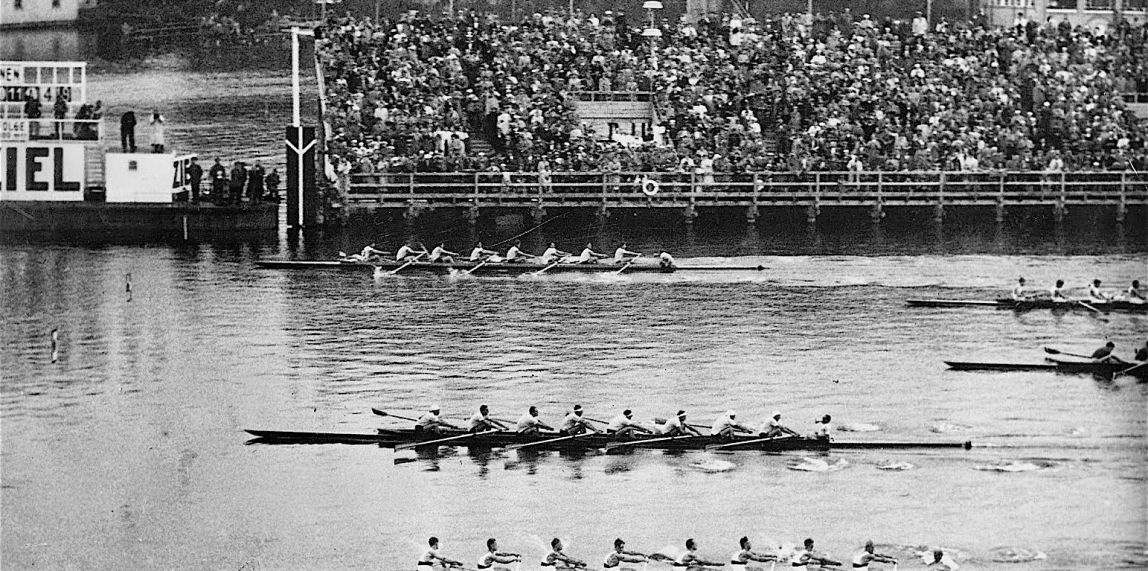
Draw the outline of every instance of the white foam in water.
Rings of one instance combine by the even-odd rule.
[[[849,432],[872,432],[879,431],[882,429],[879,425],[864,423],[851,423],[838,426],[838,431]]]
[[[946,422],[942,421],[934,424],[930,427],[930,430],[935,433],[965,432],[971,430],[972,426],[958,423]]]
[[[689,465],[692,468],[707,472],[724,472],[733,470],[737,466],[733,462],[710,459],[711,460],[698,461],[694,462]]]
[[[984,471],[991,471],[1008,473],[1021,472],[1029,472],[1041,470],[1050,466],[1024,461],[1011,461],[990,465],[979,465],[974,467],[974,469]]]
[[[1001,547],[991,550],[990,557],[992,561],[1006,563],[1023,563],[1047,559],[1047,554],[1037,550],[1019,547]]]
[[[914,469],[914,465],[908,462],[902,461],[896,462],[886,462],[878,465],[877,468],[881,470],[892,471],[902,471]]]
[[[826,460],[804,457],[802,459],[788,465],[789,469],[798,471],[821,472],[834,472],[845,468],[849,464],[846,460],[840,459],[831,464]]]

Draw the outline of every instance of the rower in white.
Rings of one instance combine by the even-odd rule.
[[[814,423],[816,427],[813,434],[816,439],[828,441],[831,439],[831,416],[827,414]]]
[[[669,418],[666,422],[658,427],[659,434],[666,436],[701,436],[701,432],[686,422],[687,416],[685,410],[679,410],[674,417]]]
[[[553,431],[554,429],[543,422],[539,417],[539,412],[535,406],[530,406],[528,410],[516,423],[516,432],[520,434],[528,434],[535,435],[540,434],[541,430]]]
[[[415,432],[442,433],[445,429],[460,430],[459,428],[443,421],[440,416],[440,406],[436,404],[430,407],[427,412],[423,413],[417,420],[415,426]]]
[[[1033,297],[1027,293],[1025,286],[1025,278],[1020,277],[1017,284],[1013,289],[1011,293],[1011,298],[1015,301],[1028,301]]]
[[[664,269],[669,269],[675,267],[675,261],[672,255],[665,251],[659,252],[659,262],[660,266]]]
[[[1058,279],[1053,288],[1050,289],[1050,298],[1055,303],[1068,303],[1073,301],[1065,295],[1063,290],[1064,286],[1064,281]]]
[[[808,570],[822,569],[827,566],[841,566],[841,563],[831,559],[826,555],[816,551],[814,548],[814,541],[811,537],[804,540],[804,549],[797,552],[790,562],[794,568],[804,567]]]
[[[866,542],[863,550],[854,556],[852,563],[853,569],[869,569],[870,563],[890,563],[896,565],[897,560],[889,556],[875,553],[875,548],[874,544],[871,540]]]
[[[606,428],[606,433],[618,436],[631,436],[635,434],[650,434],[653,432],[632,419],[632,410],[626,409],[620,414],[612,418]]]
[[[521,241],[516,240],[514,244],[508,249],[503,260],[507,263],[525,263],[536,256],[524,252],[520,249]]]
[[[641,256],[641,253],[630,251],[626,249],[627,244],[623,243],[615,250],[614,257],[614,263],[620,265],[629,262],[638,257]]]
[[[570,557],[563,552],[563,545],[559,538],[553,538],[551,542],[551,551],[540,564],[544,568],[551,568],[557,571],[569,571],[579,569],[583,569],[587,567],[587,563],[583,561]]]
[[[340,252],[342,261],[353,262],[364,262],[381,261],[383,257],[389,254],[389,252],[379,250],[374,247],[376,245],[373,241],[372,243],[364,247],[359,254],[346,255]]]
[[[555,243],[551,242],[540,258],[540,262],[547,265],[558,262],[565,257],[571,256],[571,254],[557,249]]]
[[[647,555],[637,552],[624,550],[625,543],[620,537],[614,540],[614,550],[605,557],[603,564],[603,569],[615,569],[618,571],[636,571],[635,566],[626,564],[638,564],[647,562],[649,558]]]
[[[454,263],[454,257],[461,257],[461,254],[449,251],[444,248],[445,243],[441,243],[432,249],[427,260],[429,262]]]
[[[521,555],[516,553],[504,552],[498,550],[497,542],[495,538],[491,538],[487,540],[487,549],[489,550],[480,557],[477,564],[477,568],[481,570],[504,571],[511,571],[506,565],[519,562],[521,561]]]
[[[508,427],[502,423],[489,417],[489,409],[487,405],[483,404],[479,408],[478,412],[471,416],[468,422],[467,430],[470,432],[483,432],[493,430],[508,430]]]
[[[428,542],[429,546],[428,550],[424,552],[418,561],[416,568],[419,571],[429,571],[437,565],[444,569],[454,567],[463,567],[463,562],[447,558],[440,553],[440,544],[437,537],[430,537]]]
[[[739,540],[740,550],[733,554],[730,559],[730,564],[732,568],[738,571],[762,571],[763,567],[756,565],[751,565],[751,562],[761,563],[778,561],[778,557],[773,554],[760,553],[753,550],[751,542],[747,536],[744,536]]]
[[[734,437],[738,434],[752,434],[753,430],[736,422],[736,411],[730,410],[718,417],[713,424],[710,430],[711,436],[717,436],[723,439],[730,439]]]
[[[1130,286],[1125,293],[1125,300],[1131,303],[1140,304],[1148,302],[1148,299],[1140,289],[1140,284],[1139,280],[1133,280]]]
[[[572,412],[566,415],[560,427],[560,433],[565,436],[572,436],[588,432],[601,433],[598,429],[589,424],[588,420],[583,417],[583,410],[581,405],[575,405]]]
[[[497,252],[490,250],[484,249],[482,243],[478,242],[474,248],[473,248],[469,258],[470,261],[475,262],[489,258],[497,255]]]
[[[769,438],[784,436],[800,436],[798,433],[784,426],[780,423],[781,415],[780,411],[774,411],[770,418],[764,422],[758,430],[759,436]]]
[[[676,567],[684,567],[690,570],[697,570],[704,569],[708,567],[717,567],[724,566],[724,563],[717,561],[712,561],[701,558],[697,554],[698,545],[694,539],[690,538],[685,542],[686,552],[677,559],[674,565]]]
[[[585,247],[575,261],[575,263],[582,264],[597,264],[599,259],[609,257],[604,254],[593,251],[591,243],[587,243]]]
[[[396,261],[409,261],[427,254],[426,250],[417,244],[403,244],[396,253]],[[415,249],[417,247],[420,249]]]
[[[942,550],[938,549],[933,552],[934,560],[927,565],[926,568],[935,571],[957,571],[958,567],[953,563],[944,561],[945,556]]]
[[[1088,290],[1090,301],[1100,303],[1105,303],[1111,301],[1112,297],[1108,294],[1102,291],[1100,288],[1102,282],[1098,279],[1094,279],[1090,285]]]

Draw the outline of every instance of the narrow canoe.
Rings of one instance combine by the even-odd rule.
[[[946,308],[963,307],[989,307],[1020,311],[1042,309],[1093,311],[1088,306],[1102,312],[1115,311],[1127,312],[1148,313],[1148,304],[1125,301],[1097,302],[1082,301],[1068,302],[1054,302],[1048,299],[1043,299],[1028,301],[1019,301],[1005,298],[994,300],[960,300],[938,299],[907,299],[908,306],[915,307]]]
[[[545,274],[570,273],[605,273],[622,271],[622,273],[665,273],[703,271],[707,272],[752,271],[762,271],[766,268],[762,265],[752,266],[685,266],[677,265],[665,267],[655,263],[643,264],[636,263],[628,266],[610,263],[588,264],[561,264],[550,266],[531,263],[487,263],[480,266],[476,263],[464,262],[449,264],[443,263],[417,262],[404,267],[404,263],[392,262],[371,263],[361,262],[261,260],[254,262],[258,267],[268,269],[321,270],[376,270],[384,272],[402,268],[401,273],[442,273],[470,271],[475,275],[519,275],[546,270]]]
[[[1010,363],[986,362],[944,361],[952,370],[967,371],[1052,371],[1064,373],[1077,373],[1092,374],[1109,377],[1119,373],[1127,374],[1139,378],[1148,378],[1148,366],[1132,367],[1136,364],[1096,363],[1089,360],[1071,360],[1048,358],[1049,362],[1041,363]]]

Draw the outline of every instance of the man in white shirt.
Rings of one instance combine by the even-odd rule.
[[[781,413],[778,411],[774,411],[770,419],[764,422],[758,431],[760,436],[768,438],[774,438],[788,435],[791,436],[799,436],[798,433],[784,426],[780,423]]]
[[[591,243],[587,243],[585,247],[575,262],[581,264],[596,264],[600,258],[605,258],[609,256],[593,251]]]
[[[738,434],[753,434],[753,430],[736,422],[736,412],[730,409],[726,414],[718,417],[713,424],[710,430],[710,435],[719,437],[723,439],[729,439],[734,437]]]
[[[629,251],[626,249],[627,243],[622,243],[616,250],[614,254],[614,264],[622,264],[632,260],[634,258],[641,256],[641,253]]]
[[[701,436],[700,431],[686,423],[687,416],[685,410],[679,410],[675,416],[667,420],[668,421],[658,427],[658,432],[664,436]]]
[[[1025,287],[1026,280],[1022,277],[1019,277],[1017,285],[1012,289],[1011,296],[1014,301],[1029,301],[1032,297],[1026,292]]]
[[[444,247],[444,243],[439,243],[431,252],[427,261],[429,262],[454,263],[454,257],[461,256],[461,254],[445,250]]]
[[[458,430],[458,427],[445,422],[440,418],[440,407],[436,404],[431,407],[417,419],[415,426],[415,432],[441,433],[446,429]]]
[[[524,263],[534,256],[531,255],[524,252],[520,249],[521,241],[517,239],[514,244],[508,249],[504,259],[505,263]]]
[[[563,257],[572,255],[570,253],[561,251],[556,248],[555,243],[550,243],[548,247],[540,258],[541,263],[549,265],[550,264],[559,262]]]
[[[420,558],[417,563],[416,568],[419,571],[429,571],[437,564],[443,568],[458,567],[463,567],[462,562],[450,559],[441,555],[439,541],[437,537],[431,537],[428,542],[429,547]]]
[[[611,419],[607,426],[606,431],[608,434],[612,434],[616,436],[631,436],[636,433],[647,434],[651,434],[651,430],[632,420],[632,410],[626,409],[620,414]]]
[[[520,434],[538,434],[543,430],[553,431],[554,429],[540,420],[538,409],[534,406],[530,406],[527,413],[522,416],[516,423],[516,432]]]
[[[572,412],[566,415],[560,428],[560,432],[564,435],[571,436],[588,432],[599,433],[601,432],[593,427],[587,420],[583,418],[583,410],[581,405],[575,405]]]
[[[818,439],[827,441],[830,439],[831,429],[831,416],[826,413],[820,420],[815,422],[816,427],[814,430],[814,437]]]
[[[416,250],[412,245],[404,244],[396,253],[396,261],[407,261],[416,260],[427,254],[424,248]]]
[[[495,251],[484,249],[482,243],[478,242],[470,254],[469,260],[473,262],[479,261],[483,259],[498,254]]]
[[[472,432],[484,432],[492,430],[508,430],[508,427],[502,423],[489,417],[489,410],[486,404],[480,406],[478,411],[468,419],[467,431]]]

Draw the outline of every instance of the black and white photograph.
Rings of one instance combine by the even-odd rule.
[[[0,0],[0,568],[6,570],[807,571],[1100,571],[1148,569],[1148,0]]]

